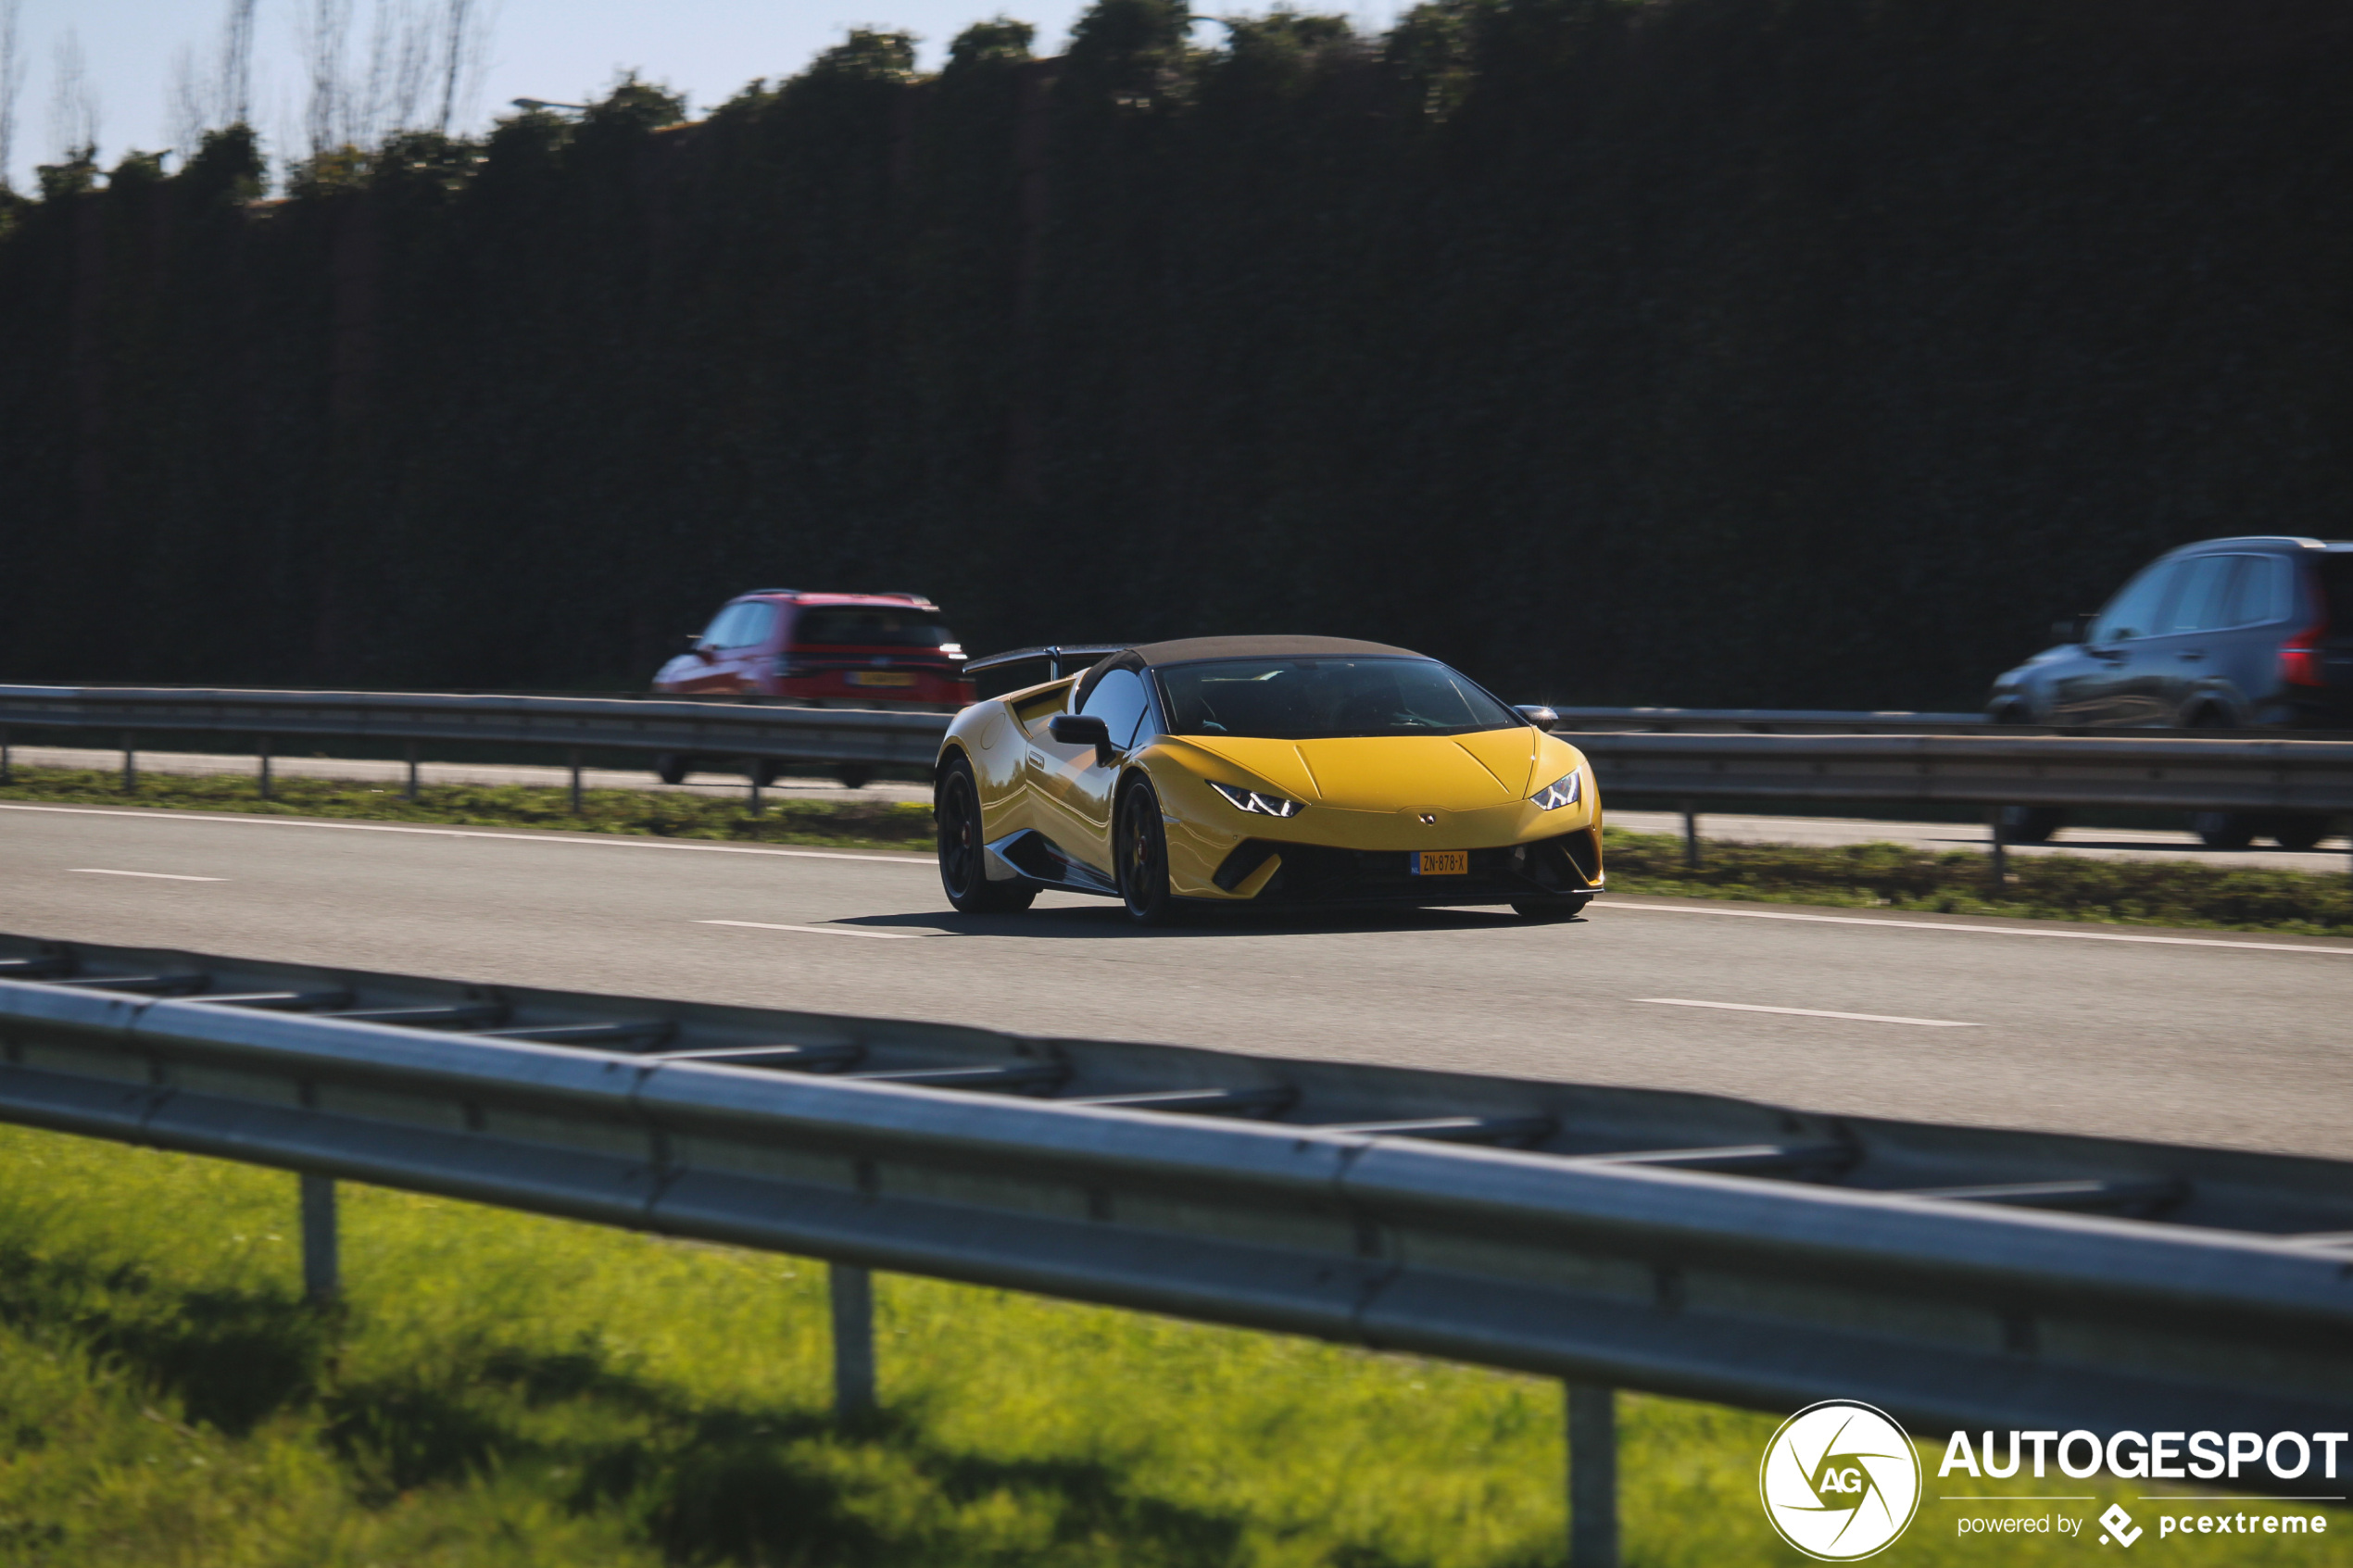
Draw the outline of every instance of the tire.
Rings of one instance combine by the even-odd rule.
[[[875,771],[871,766],[863,764],[842,764],[834,769],[834,775],[845,788],[854,790],[862,789],[873,781]]]
[[[2192,828],[2208,847],[2219,849],[2243,849],[2248,847],[2264,826],[2261,819],[2250,813],[2224,811],[2201,811],[2192,814]]]
[[[1139,925],[1156,927],[1174,923],[1179,908],[1170,889],[1165,834],[1157,795],[1149,782],[1139,779],[1119,797],[1114,836],[1114,869],[1125,907],[1131,920]]]
[[[2039,845],[2046,843],[2066,822],[2068,812],[2062,808],[2008,806],[2001,809],[2001,822],[2004,843],[2019,845]]]
[[[653,770],[658,779],[665,784],[677,785],[685,783],[690,770],[690,759],[683,755],[663,753],[655,755]]]
[[[962,914],[1011,913],[1029,908],[1038,894],[1035,886],[1021,881],[994,881],[988,879],[981,809],[970,765],[960,757],[951,759],[943,771],[935,796],[937,859],[944,891],[951,905]]]
[[[2334,822],[2328,815],[2317,813],[2287,813],[2273,817],[2269,827],[2269,834],[2283,849],[2297,852],[2307,852],[2316,848],[2329,834]]]
[[[1553,923],[1563,922],[1578,917],[1592,899],[1589,895],[1584,897],[1514,902],[1511,907],[1523,920],[1531,923]]]

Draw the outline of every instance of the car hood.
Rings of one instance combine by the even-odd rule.
[[[1467,812],[1523,798],[1545,780],[1533,779],[1538,755],[1549,738],[1532,728],[1513,728],[1450,736],[1348,737],[1299,741],[1195,735],[1179,737],[1187,744],[1223,759],[1300,801],[1345,809],[1389,811],[1419,808]],[[1562,767],[1575,766],[1573,755]]]

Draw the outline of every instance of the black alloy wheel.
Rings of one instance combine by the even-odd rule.
[[[2007,806],[2000,809],[2000,822],[2004,844],[2012,845],[2039,845],[2046,843],[2066,822],[2068,812],[2062,808]]]
[[[1524,920],[1532,923],[1553,923],[1565,922],[1577,918],[1591,900],[1591,895],[1552,899],[1515,901],[1510,907]]]
[[[2271,820],[2268,831],[2283,849],[2298,852],[2308,852],[2316,848],[2329,834],[2334,822],[2327,814],[2296,812],[2279,814]]]
[[[1038,889],[1026,883],[1013,880],[991,881],[987,875],[982,815],[975,780],[968,762],[957,756],[944,769],[935,797],[938,863],[944,892],[958,912],[976,914],[1017,911],[1030,907]]]
[[[2230,811],[2199,811],[2193,814],[2192,828],[2208,847],[2218,849],[2243,849],[2250,847],[2262,825],[2262,819],[2251,813]]]
[[[1178,907],[1170,890],[1164,826],[1157,796],[1150,783],[1139,779],[1120,797],[1113,850],[1118,884],[1127,914],[1139,925],[1159,926],[1173,922]]]

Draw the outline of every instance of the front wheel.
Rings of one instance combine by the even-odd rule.
[[[2259,818],[2250,813],[2224,811],[2200,811],[2193,814],[2192,826],[2198,836],[2208,848],[2235,850],[2249,847],[2263,825]]]
[[[1591,900],[1588,896],[1569,898],[1516,901],[1510,906],[1523,920],[1532,923],[1553,923],[1569,921],[1579,916]]]
[[[983,819],[975,781],[969,764],[960,758],[950,762],[939,780],[935,800],[938,864],[943,888],[951,905],[960,912],[973,914],[1010,912],[1027,909],[1034,900],[1038,890],[1027,883],[1013,880],[993,881],[987,876]]]
[[[1173,922],[1178,907],[1170,890],[1164,825],[1156,794],[1150,783],[1139,780],[1120,799],[1114,848],[1119,890],[1129,917],[1140,925],[1160,926]]]

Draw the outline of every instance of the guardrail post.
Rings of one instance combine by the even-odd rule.
[[[2005,885],[2007,879],[2007,851],[2003,807],[1996,806],[1989,809],[1990,840],[1990,860],[1989,878],[1992,888],[1998,893]]]
[[[1685,866],[1690,869],[1698,869],[1703,862],[1695,803],[1688,799],[1680,803],[1683,818],[1685,847]]]
[[[339,1293],[338,1245],[335,1183],[330,1178],[305,1173],[299,1176],[302,1253],[305,1296],[312,1302],[324,1304]]]
[[[0,727],[0,784],[13,783],[11,746],[9,733],[6,727]]]
[[[573,747],[568,754],[570,771],[570,812],[575,816],[583,813],[583,776],[580,751]]]
[[[261,799],[268,800],[272,797],[272,737],[265,734],[257,737],[258,793]]]
[[[747,759],[745,763],[749,783],[749,814],[755,816],[763,814],[762,790],[763,785],[761,759]]]
[[[419,761],[417,742],[411,740],[406,744],[405,752],[407,770],[404,797],[410,801],[416,800],[419,793]]]
[[[1569,1501],[1569,1568],[1617,1568],[1620,1560],[1617,1515],[1617,1448],[1614,1389],[1568,1382],[1566,1388]]]
[[[872,1275],[865,1267],[832,1262],[827,1265],[830,1299],[837,1418],[848,1424],[872,1417],[877,1406],[873,1321]]]

